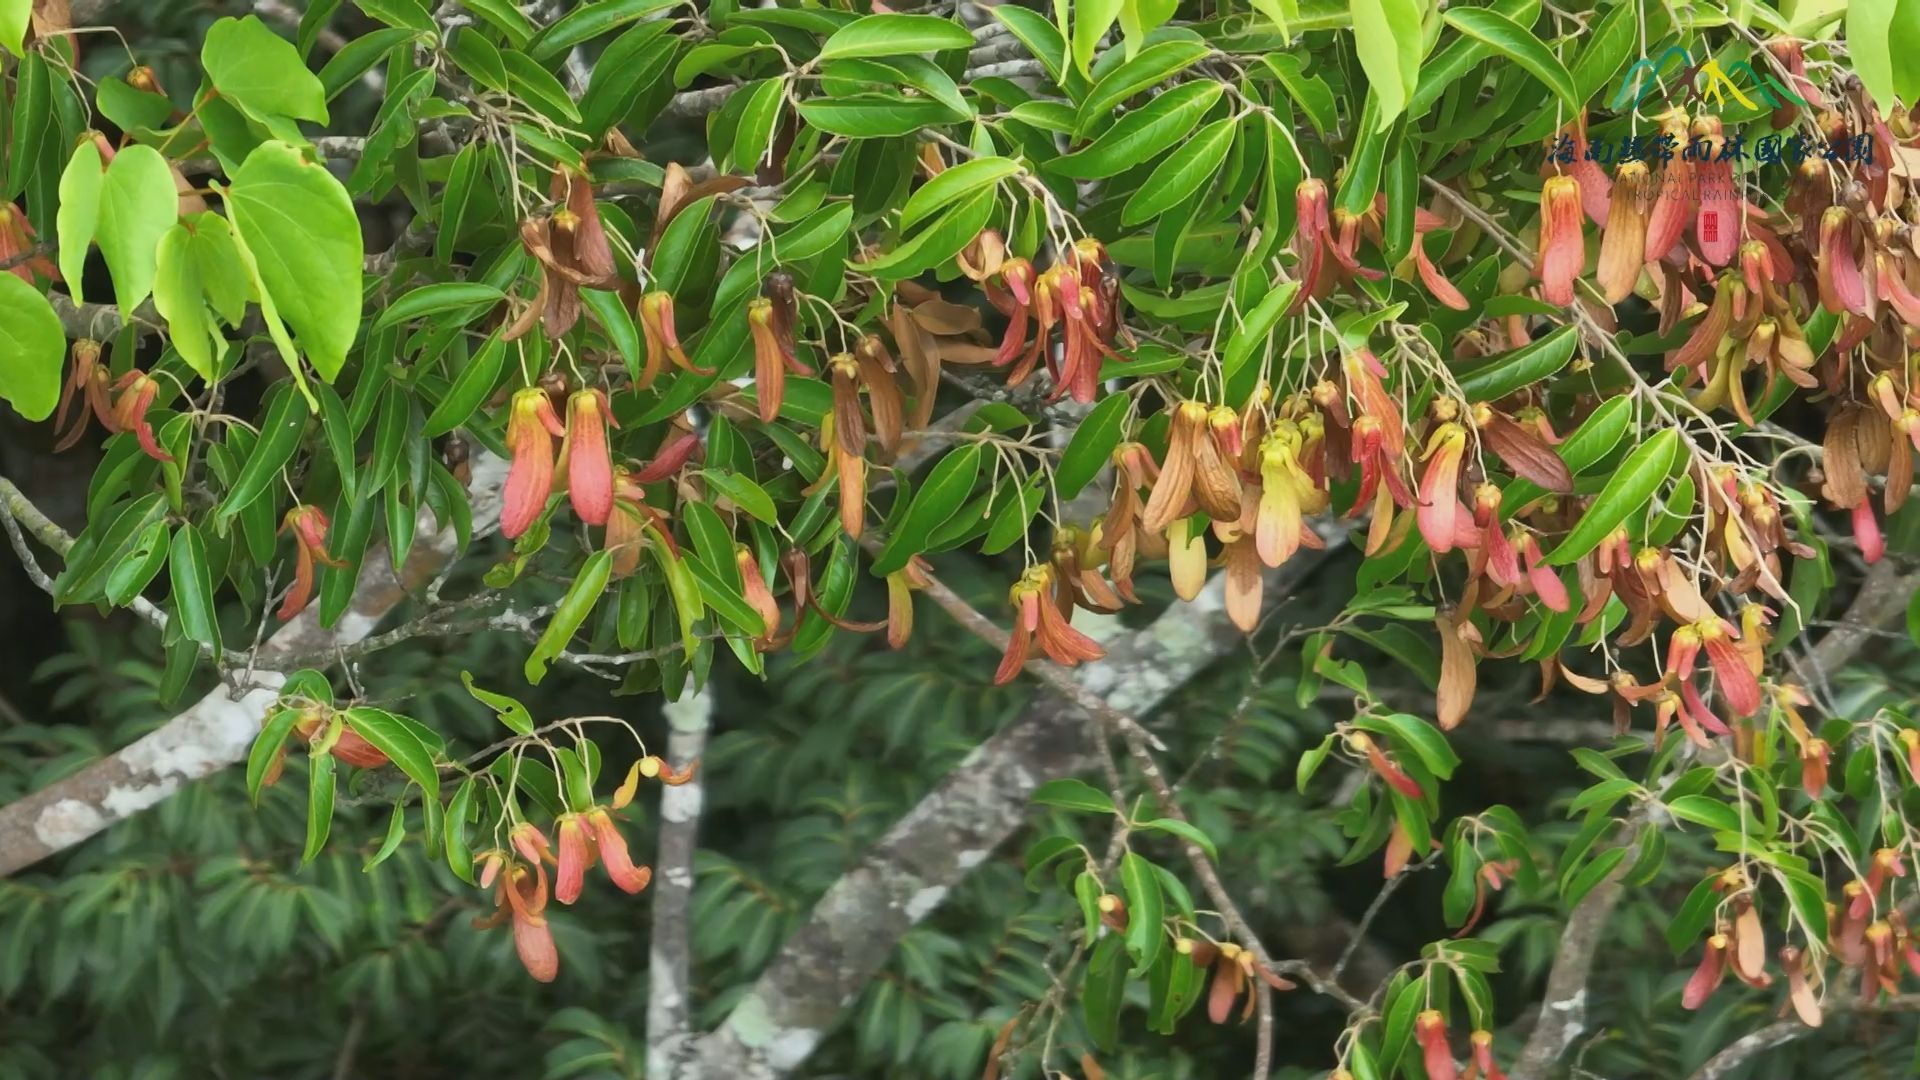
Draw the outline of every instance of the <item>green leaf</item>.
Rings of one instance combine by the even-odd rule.
[[[59,204],[56,216],[56,227],[60,273],[73,300],[84,304],[83,283],[87,252],[94,241],[99,219],[100,200],[105,167],[94,139],[86,136],[76,147],[59,181]]]
[[[1684,452],[1677,428],[1663,428],[1628,455],[1564,541],[1549,555],[1548,564],[1558,566],[1573,563],[1596,547],[1631,514],[1648,506],[1652,497],[1671,472],[1677,457]]]
[[[427,33],[435,33],[435,24],[420,0],[354,0],[356,6],[370,16],[391,26],[408,28]]]
[[[777,511],[772,498],[763,487],[751,478],[728,470],[708,468],[701,472],[714,491],[754,518],[770,526],[777,525]]]
[[[526,17],[511,0],[460,0],[461,5],[501,32],[514,49],[524,49],[535,36],[535,29]]]
[[[1685,795],[1670,801],[1666,805],[1668,812],[1678,819],[1703,826],[1717,832],[1739,832],[1741,828],[1740,817],[1731,807],[1716,799],[1703,795]]]
[[[1577,328],[1571,324],[1560,327],[1546,336],[1514,350],[1491,357],[1458,377],[1460,389],[1469,403],[1494,400],[1556,374],[1571,358],[1578,342]]]
[[[1429,771],[1441,779],[1449,779],[1461,761],[1438,728],[1422,718],[1402,713],[1391,713],[1378,717],[1365,717],[1366,723],[1355,722],[1361,727],[1391,736],[1411,749]]]
[[[40,422],[52,414],[59,396],[65,353],[65,332],[59,319],[45,298],[34,286],[9,273],[0,273],[0,399],[6,399],[24,419]]]
[[[1050,78],[1057,83],[1061,80],[1065,64],[1069,62],[1066,40],[1059,29],[1049,20],[1035,11],[1009,4],[997,4],[990,8],[992,13],[1046,68]]]
[[[1166,945],[1163,896],[1159,880],[1152,863],[1130,850],[1121,858],[1120,875],[1128,908],[1127,949],[1134,959],[1134,974],[1146,973],[1160,956]]]
[[[928,15],[887,13],[864,16],[839,29],[824,44],[818,57],[820,61],[859,57],[880,57],[930,53],[944,50],[970,48],[974,43],[971,32],[951,20]]]
[[[539,34],[526,50],[534,60],[545,63],[574,46],[590,40],[628,23],[636,21],[656,11],[673,6],[682,0],[600,0],[576,8],[559,19]]]
[[[225,522],[246,509],[281,481],[282,472],[301,446],[310,414],[306,399],[283,383],[271,392],[266,415],[260,426],[260,437],[214,515],[218,527],[225,529]]]
[[[1209,53],[1208,47],[1201,42],[1189,40],[1172,40],[1157,43],[1144,49],[1131,59],[1110,69],[1096,81],[1077,109],[1074,130],[1075,136],[1084,137],[1101,122],[1110,119],[1122,103],[1186,69]]]
[[[32,0],[0,0],[0,45],[17,57],[23,57],[25,35],[29,25],[34,4]]]
[[[1338,120],[1335,96],[1324,80],[1318,76],[1307,76],[1304,72],[1304,62],[1300,57],[1290,53],[1268,53],[1262,57],[1263,64],[1273,73],[1319,134],[1323,135],[1336,128]]]
[[[271,296],[276,313],[291,327],[316,371],[329,383],[338,375],[359,329],[362,302],[361,279],[364,251],[360,224],[346,189],[324,167],[307,162],[293,146],[270,140],[253,150],[234,176],[226,197],[234,225],[255,261],[263,291]]]
[[[584,622],[607,587],[611,572],[611,554],[601,549],[587,558],[525,663],[524,673],[528,683],[537,684],[543,679],[550,661],[561,654]]]
[[[178,195],[169,165],[156,149],[137,143],[120,151],[105,171],[100,193],[97,240],[113,278],[117,302],[123,318],[130,320],[135,309],[151,294],[157,267],[157,250],[162,236],[175,224],[178,214]]]
[[[221,98],[233,104],[255,121],[264,122],[278,116],[324,124],[329,120],[326,91],[320,79],[307,68],[295,46],[268,27],[257,15],[237,19],[230,17],[215,21],[207,31],[200,58],[208,79]]]
[[[1195,844],[1212,860],[1217,863],[1220,859],[1217,850],[1211,839],[1201,830],[1189,822],[1171,818],[1159,818],[1139,823],[1138,828],[1167,832]]]
[[[1629,395],[1620,395],[1606,400],[1554,449],[1575,476],[1590,468],[1611,453],[1625,434],[1633,416],[1633,401]],[[1504,491],[1503,514],[1509,514],[1546,492],[1526,479],[1516,479]]]
[[[1684,900],[1666,929],[1666,939],[1673,953],[1677,956],[1691,949],[1699,940],[1718,904],[1719,893],[1714,887],[1719,876],[1714,873],[1698,883]],[[1824,909],[1824,894],[1820,899]]]
[[[1113,451],[1120,443],[1130,411],[1131,396],[1117,392],[1104,398],[1081,420],[1060,459],[1054,475],[1055,489],[1060,499],[1069,500],[1077,496],[1108,462]]]
[[[1601,852],[1568,879],[1562,897],[1569,906],[1576,906],[1594,888],[1611,875],[1625,859],[1629,851],[1628,847],[1613,847]]]
[[[769,152],[787,89],[787,81],[783,78],[759,80],[747,93],[730,150],[734,169],[750,173],[758,169],[761,161]]]
[[[422,436],[429,439],[441,436],[466,423],[492,393],[505,366],[506,354],[505,342],[496,334],[488,339],[474,355],[469,358],[454,379],[446,394],[427,417],[422,427]]]
[[[362,872],[368,873],[392,856],[405,838],[405,803],[396,801],[391,814],[389,825],[381,846],[363,863]]]
[[[871,93],[835,98],[809,98],[799,102],[798,111],[807,124],[830,134],[859,138],[897,137],[912,134],[924,128],[949,122],[954,118],[949,109],[939,102],[921,98],[908,98],[895,94]]]
[[[1031,801],[1040,804],[1093,813],[1115,814],[1119,813],[1110,795],[1081,780],[1072,778],[1063,778],[1042,783],[1032,794]]]
[[[317,76],[322,87],[325,101],[330,102],[389,54],[393,48],[416,38],[417,32],[409,29],[388,27],[356,38],[328,59]],[[455,37],[456,44],[465,38],[477,38],[477,33],[463,33]]]
[[[1422,23],[1424,12],[1424,0],[1350,0],[1349,4],[1358,59],[1367,78],[1367,85],[1377,97],[1379,110],[1374,130],[1385,130],[1404,110],[1417,83],[1424,42]]]
[[[182,634],[188,639],[209,647],[216,664],[222,655],[222,641],[213,599],[214,583],[207,561],[206,547],[198,528],[190,524],[181,524],[176,531],[169,554],[169,564],[172,587],[172,606]]]
[[[981,443],[970,443],[947,453],[913,494],[911,504],[871,567],[875,576],[885,576],[906,566],[911,557],[924,549],[928,537],[954,514],[965,501],[978,476],[984,449]]]
[[[1304,795],[1307,786],[1319,769],[1330,756],[1333,748],[1334,736],[1330,733],[1322,742],[1302,753],[1296,767],[1296,790]]]
[[[1897,97],[1894,22],[1900,0],[1851,0],[1846,6],[1846,40],[1848,56],[1853,69],[1881,109],[1892,109]]]
[[[1101,179],[1117,174],[1170,148],[1192,133],[1199,121],[1223,95],[1224,87],[1215,81],[1187,82],[1154,97],[1147,105],[1124,116],[1090,145],[1056,160],[1050,167],[1061,175],[1075,179]]]
[[[1090,64],[1105,35],[1119,17],[1124,0],[1077,0],[1071,7],[1071,40],[1073,61],[1081,75],[1090,77]]]
[[[335,772],[335,760],[330,753],[321,753],[309,757],[309,789],[305,844],[302,856],[302,864],[312,861],[324,847],[330,829],[336,793]]]
[[[1443,14],[1444,20],[1459,31],[1486,44],[1537,78],[1556,94],[1569,111],[1579,113],[1584,103],[1576,88],[1571,74],[1555,54],[1529,31],[1504,15],[1486,8],[1452,7]]]
[[[937,174],[909,197],[901,213],[899,228],[903,233],[964,197],[1017,174],[1021,168],[1018,162],[1004,157],[988,156],[964,161]]]
[[[568,91],[553,74],[525,54],[517,52],[507,52],[502,57],[514,95],[554,121],[576,125],[581,123],[582,118]]]
[[[371,707],[354,707],[341,714],[350,728],[383,753],[410,779],[421,786],[427,798],[438,801],[440,791],[438,771],[433,759],[433,753],[401,719],[390,712]]]
[[[1228,338],[1221,352],[1221,377],[1229,402],[1237,403],[1245,400],[1257,384],[1260,367],[1252,365],[1254,358],[1266,348],[1269,336],[1293,300],[1298,288],[1298,282],[1286,282],[1265,292]]]
[[[480,310],[498,303],[505,294],[494,286],[478,282],[447,282],[426,285],[411,290],[387,307],[376,320],[372,329],[377,331],[418,318],[452,311],[468,311],[470,318]]]
[[[476,781],[471,775],[458,787],[447,807],[445,829],[445,854],[449,867],[455,875],[468,884],[474,884],[473,859],[469,837]]]
[[[1118,1039],[1119,1015],[1125,997],[1127,976],[1126,963],[1127,945],[1122,937],[1115,935],[1101,939],[1094,949],[1088,964],[1081,995],[1084,1022],[1089,1039],[1102,1051],[1113,1051]],[[1091,875],[1084,875],[1083,880],[1092,882]],[[1094,931],[1088,930],[1088,938],[1092,939]]]
[[[1239,124],[1234,118],[1223,118],[1209,124],[1194,135],[1178,152],[1165,158],[1123,207],[1121,224],[1131,226],[1148,221],[1175,207],[1215,177],[1233,144]]]
[[[476,686],[470,673],[462,670],[461,680],[470,695],[483,704],[494,710],[500,722],[518,735],[532,735],[535,729],[530,711],[516,699],[506,695],[480,689]]]
[[[248,758],[246,773],[246,785],[251,805],[257,806],[267,771],[280,753],[299,716],[298,710],[278,706],[266,717],[261,731],[252,744]]]

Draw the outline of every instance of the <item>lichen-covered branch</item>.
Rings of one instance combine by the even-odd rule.
[[[704,801],[704,779],[697,773],[688,783],[661,788],[659,837],[652,894],[652,925],[648,971],[648,1074],[668,1076],[671,1064],[669,1048],[683,1043],[689,1030],[691,931],[690,910],[694,883],[693,862],[699,823]],[[714,686],[710,685],[662,708],[670,729],[666,757],[677,772],[698,761],[704,753],[716,707]]]
[[[368,637],[383,617],[431,580],[455,554],[455,533],[424,514],[418,538],[401,573],[396,576],[383,546],[370,550],[362,561],[360,579],[350,606],[332,628],[321,627],[317,607],[311,607],[264,641],[254,655],[252,672],[238,687],[223,684],[148,735],[76,773],[0,808],[0,876],[8,875],[97,834],[110,825],[159,803],[186,784],[243,760],[285,677],[283,660],[355,643]],[[496,526],[505,461],[482,453],[473,462],[473,523],[476,534]]]

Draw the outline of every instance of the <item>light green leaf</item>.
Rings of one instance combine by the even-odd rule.
[[[1091,61],[1105,35],[1119,17],[1124,0],[1079,0],[1071,5],[1072,18],[1071,33],[1073,58],[1075,65],[1083,76],[1090,76]]]
[[[1643,509],[1670,473],[1678,455],[1684,453],[1678,429],[1670,427],[1661,430],[1629,454],[1585,512],[1578,523],[1547,560],[1549,564],[1558,566],[1572,563],[1598,546],[1605,537],[1637,510]]]
[[[105,169],[95,140],[87,135],[76,147],[60,179],[56,228],[59,268],[72,299],[77,303],[84,303],[83,282],[87,253],[94,241],[99,219],[100,201]]]
[[[1417,82],[1424,41],[1422,26],[1425,0],[1349,0],[1358,59],[1367,78],[1367,84],[1377,97],[1379,109],[1375,130],[1385,130],[1403,112]]]
[[[201,53],[202,66],[218,94],[257,121],[279,116],[325,124],[329,118],[324,85],[305,65],[294,45],[274,32],[256,15],[237,19],[229,17],[218,20],[208,29]]]
[[[243,316],[251,286],[237,253],[228,223],[215,213],[206,212],[175,224],[163,236],[157,249],[157,269],[153,290],[156,309],[168,321],[169,334],[182,358],[205,380],[213,381],[226,341],[209,316],[209,305],[230,325],[237,325]]]
[[[32,14],[33,0],[0,0],[0,46],[18,57],[24,55],[24,39]]]
[[[1739,832],[1741,827],[1739,815],[1725,803],[1706,795],[1685,795],[1666,803],[1668,812],[1681,820],[1700,825],[1716,832]]]
[[[178,220],[178,196],[171,169],[159,152],[146,145],[133,145],[120,151],[105,171],[100,196],[97,239],[114,281],[117,303],[125,320],[152,292],[160,239]]]
[[[881,57],[970,48],[974,44],[971,32],[953,21],[928,15],[884,13],[865,16],[839,29],[826,41],[818,57],[820,61],[857,57]]]
[[[1187,136],[1224,93],[1224,87],[1217,82],[1188,82],[1158,95],[1139,109],[1128,113],[1089,146],[1058,159],[1052,165],[1061,175],[1076,179],[1099,179],[1115,175],[1170,148]]]
[[[59,395],[65,347],[64,329],[45,297],[31,285],[10,273],[0,273],[0,398],[9,401],[17,413],[29,421],[40,421],[52,414]]]
[[[1895,55],[1893,49],[1894,22],[1899,0],[1850,0],[1846,7],[1846,46],[1852,68],[1876,102],[1884,109],[1890,109],[1896,101]]]
[[[1443,17],[1447,23],[1463,33],[1483,42],[1536,77],[1558,96],[1568,109],[1577,113],[1583,105],[1571,74],[1557,56],[1532,33],[1504,15],[1489,9],[1454,7],[1445,12]]]
[[[255,263],[264,298],[270,296],[275,312],[296,334],[314,368],[330,383],[338,375],[359,329],[361,306],[362,231],[346,189],[325,168],[305,161],[294,147],[272,140],[255,148],[234,176],[226,197],[234,226]],[[291,351],[290,343],[282,342],[283,352]]]

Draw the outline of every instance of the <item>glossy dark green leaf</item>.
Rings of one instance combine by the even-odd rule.
[[[1061,175],[1084,180],[1107,178],[1150,158],[1190,136],[1200,120],[1222,96],[1225,87],[1215,81],[1187,82],[1160,94],[1139,109],[1129,112],[1087,147],[1058,159],[1050,166]]]
[[[1595,548],[1633,513],[1645,507],[1670,474],[1677,458],[1685,452],[1677,428],[1663,428],[1629,454],[1586,510],[1577,525],[1547,559],[1554,566],[1568,565]]]
[[[1532,33],[1504,15],[1487,8],[1453,7],[1442,14],[1446,23],[1462,33],[1481,41],[1537,78],[1558,96],[1567,110],[1577,114],[1585,104],[1574,84],[1573,77],[1556,55]]]
[[[1207,55],[1209,50],[1205,44],[1191,40],[1169,40],[1150,45],[1131,58],[1107,71],[1095,82],[1078,108],[1073,130],[1075,135],[1085,137],[1101,122],[1110,119],[1125,101],[1174,76]]]
[[[467,360],[456,375],[446,394],[427,417],[422,428],[422,437],[437,438],[465,424],[491,395],[499,383],[506,361],[506,344],[496,334]]]
[[[973,36],[966,28],[951,20],[928,15],[883,13],[865,16],[840,28],[823,44],[819,57],[822,61],[842,58],[894,56],[970,48],[974,43]]]
[[[1130,226],[1150,220],[1171,209],[1215,180],[1232,145],[1239,126],[1235,118],[1225,118],[1212,122],[1193,134],[1177,153],[1170,155],[1159,164],[1122,209],[1122,223]]]
[[[1460,389],[1469,403],[1497,399],[1555,374],[1571,359],[1578,343],[1578,329],[1572,325],[1566,325],[1539,339],[1517,349],[1490,357],[1458,377]]]
[[[176,529],[168,558],[172,588],[172,609],[181,631],[188,639],[208,647],[216,664],[222,655],[222,642],[214,600],[214,581],[208,565],[206,544],[197,527],[184,523]]]
[[[215,513],[216,525],[224,530],[224,523],[248,508],[281,481],[282,472],[301,446],[310,414],[306,399],[287,385],[279,385],[272,390],[265,418],[260,422],[260,438]]]
[[[935,466],[926,479],[914,492],[911,504],[873,564],[872,571],[877,577],[902,569],[914,554],[922,550],[928,537],[961,507],[977,479],[984,451],[983,444],[969,443],[951,451]]]
[[[530,44],[527,50],[534,60],[545,63],[571,48],[656,12],[676,5],[682,0],[599,0],[575,7],[541,32]]]
[[[1078,495],[1098,474],[1122,439],[1131,408],[1131,398],[1125,394],[1110,394],[1095,405],[1077,426],[1055,469],[1054,483],[1059,499],[1069,500]]]
[[[1128,925],[1125,937],[1128,951],[1134,959],[1133,974],[1144,974],[1159,958],[1166,947],[1163,895],[1158,876],[1152,864],[1136,853],[1129,851],[1121,859],[1120,876],[1128,909]]]

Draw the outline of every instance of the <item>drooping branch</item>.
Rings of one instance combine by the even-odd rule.
[[[456,554],[456,534],[423,511],[418,537],[400,574],[395,574],[383,545],[368,550],[350,606],[332,628],[321,627],[317,607],[311,607],[264,641],[252,656],[252,668],[238,688],[223,684],[149,734],[80,771],[0,808],[0,876],[5,876],[89,838],[114,823],[153,806],[187,784],[244,759],[286,676],[284,660],[350,645],[368,637],[384,616],[432,580]],[[473,529],[478,535],[496,528],[505,462],[483,453],[473,461]]]
[[[1211,663],[1240,646],[1245,637],[1224,615],[1224,581],[1216,576],[1192,603],[1169,609],[1147,627],[1106,644],[1107,657],[1068,676],[1076,692],[1047,695],[965,758],[820,899],[807,922],[789,939],[718,1030],[701,1037],[680,1037],[650,1051],[649,1059],[670,1062],[670,1071],[648,1073],[679,1080],[724,1076],[738,1080],[772,1080],[789,1075],[805,1061],[861,988],[885,962],[902,936],[938,908],[953,887],[1025,822],[1030,794],[1043,782],[1089,769],[1096,754],[1088,711],[1072,703],[1084,693],[1129,722],[1154,708]],[[1271,605],[1292,593],[1324,556],[1303,552],[1270,578],[1265,595]],[[1328,549],[1341,547],[1342,537],[1332,536]]]

